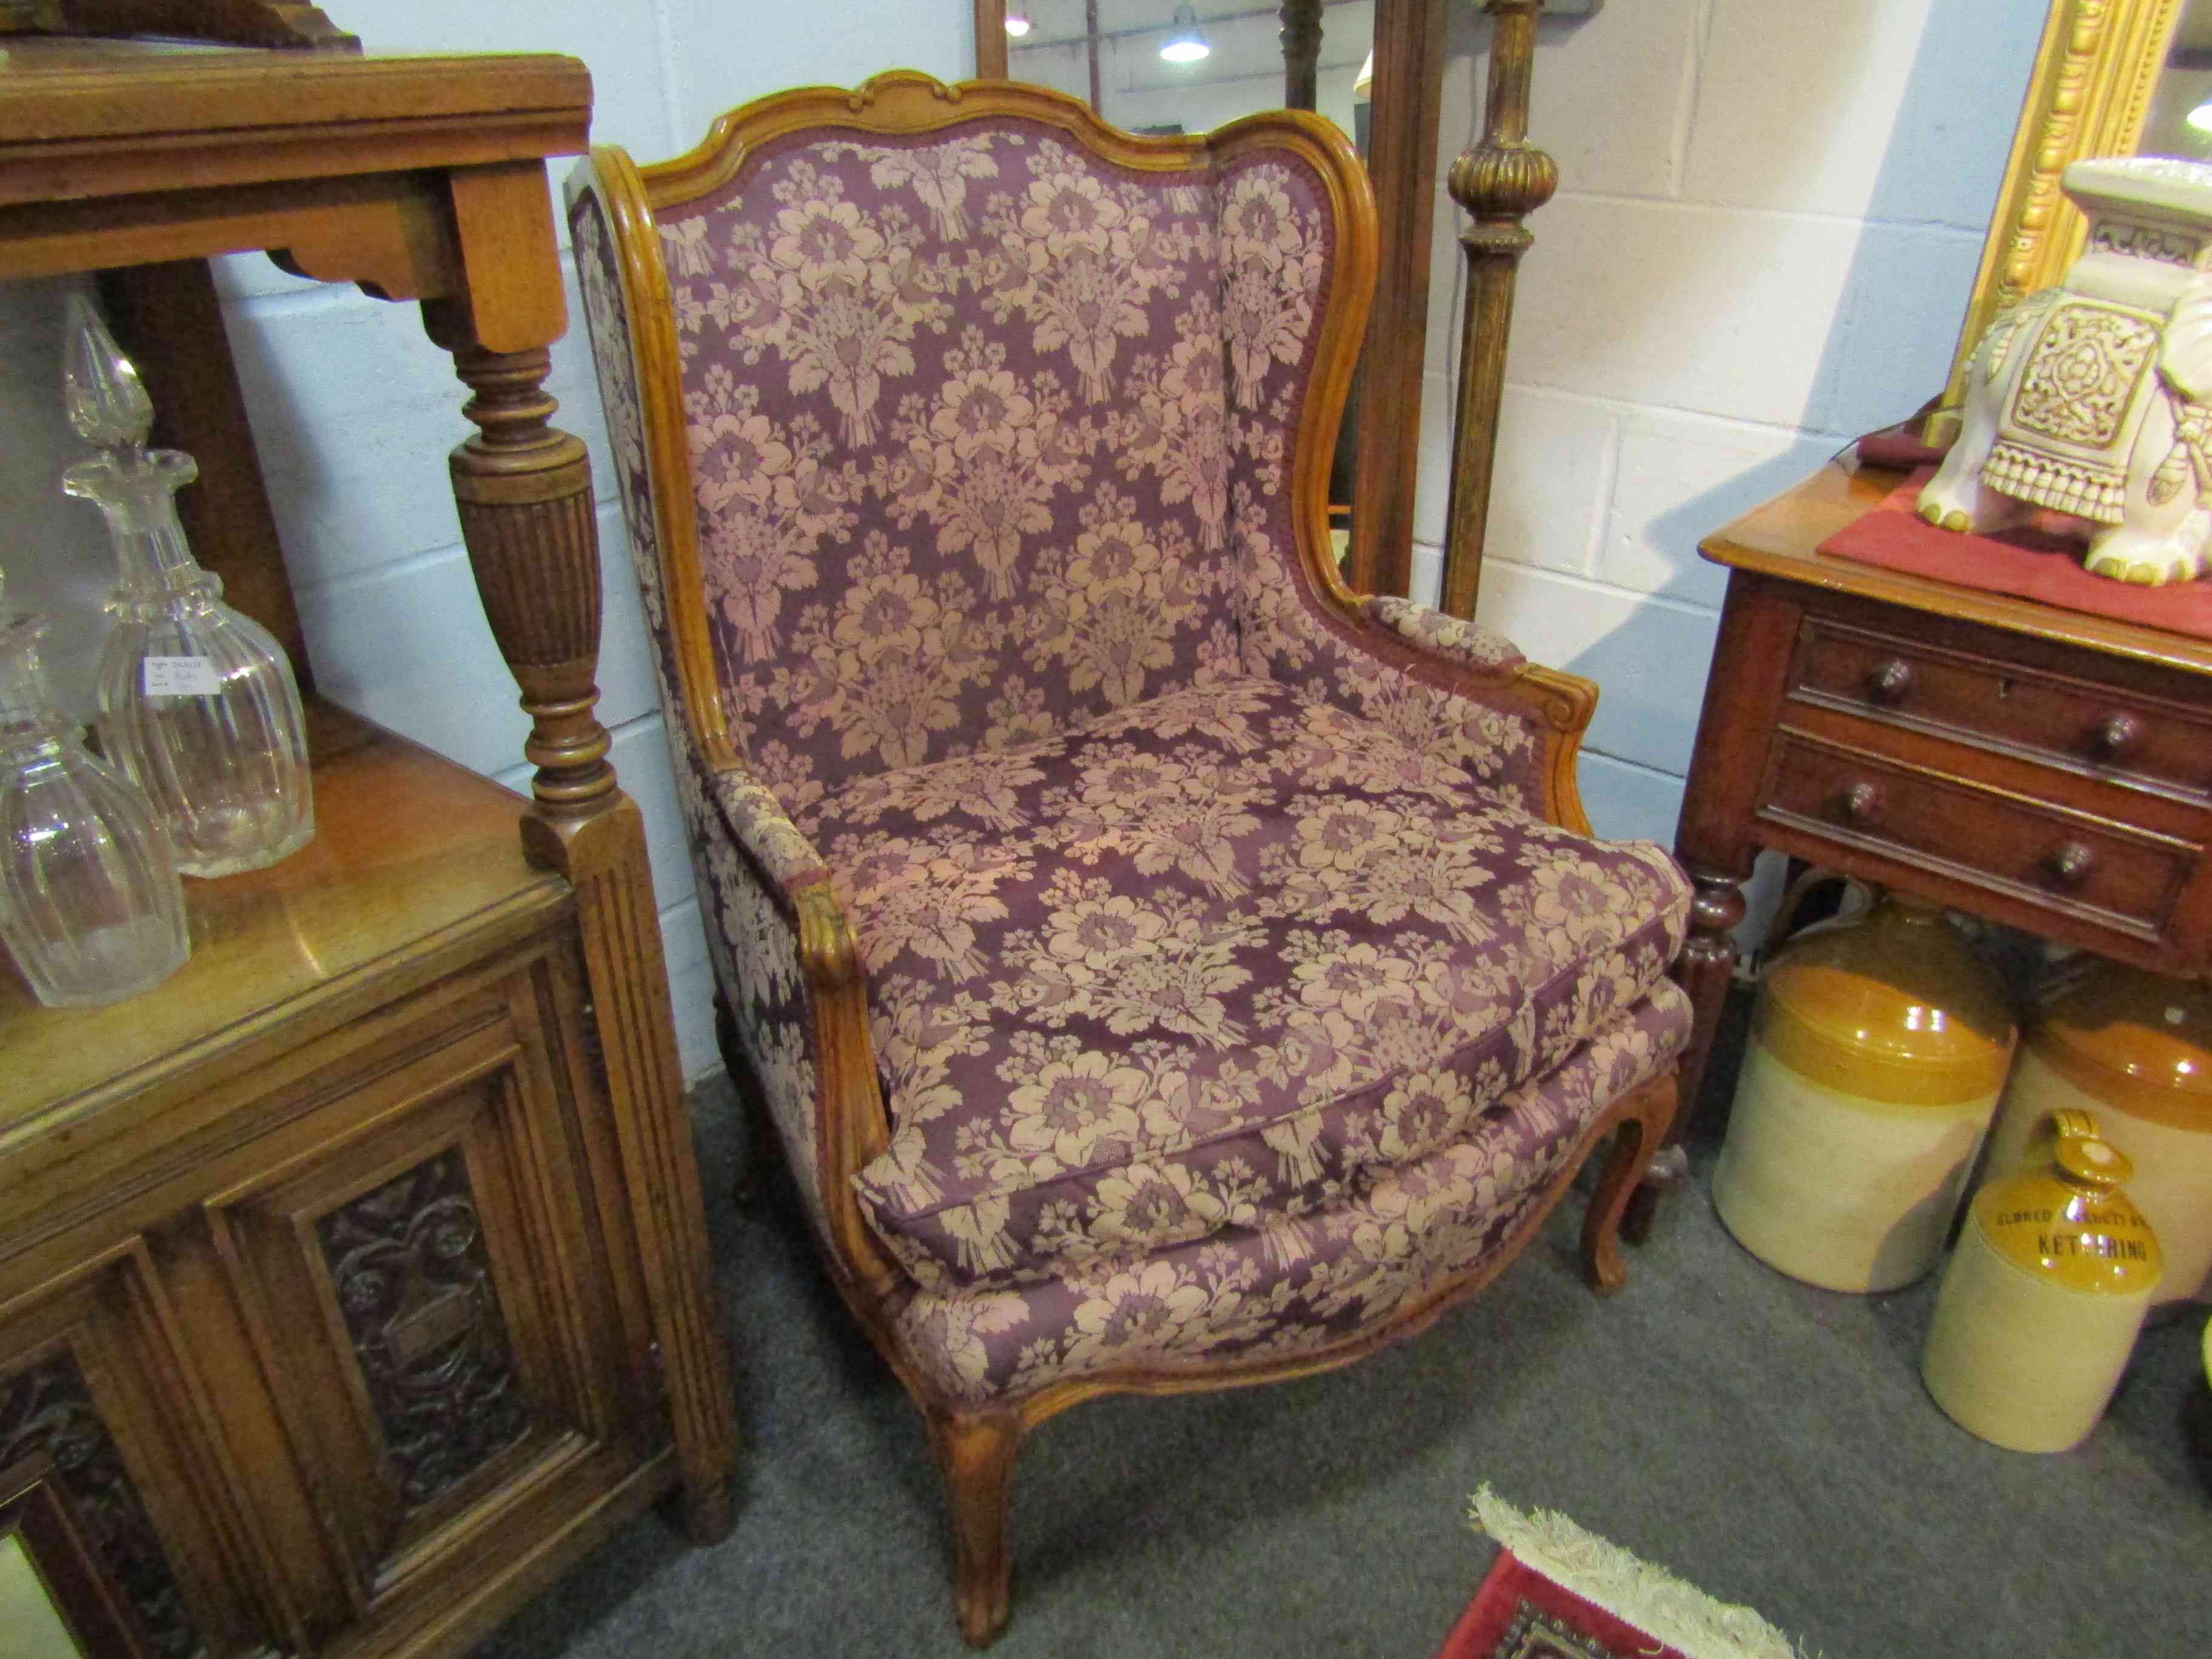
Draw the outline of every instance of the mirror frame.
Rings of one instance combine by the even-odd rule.
[[[1380,253],[1376,289],[1352,397],[1358,432],[1352,546],[1345,575],[1353,590],[1406,595],[1409,588],[1428,314],[1447,0],[1377,0],[1375,15],[1373,108],[1403,112],[1374,126],[1367,163],[1376,203]],[[976,71],[979,79],[1006,79],[1010,56],[1004,26],[1006,0],[975,0]]]
[[[1957,432],[1970,358],[1987,325],[1997,313],[2061,279],[2085,244],[2087,221],[2059,188],[2063,168],[2075,159],[2133,153],[2185,0],[2052,0],[1943,394],[1923,431],[1929,444],[1947,445]]]
[[[1006,0],[974,0],[976,75],[977,79],[1006,79],[1009,73],[1009,44],[1005,30]]]

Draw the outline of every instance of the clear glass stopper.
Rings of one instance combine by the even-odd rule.
[[[73,430],[104,452],[143,450],[154,416],[153,404],[133,365],[123,353],[90,299],[80,289],[68,300],[68,337],[65,343],[63,376],[65,408]]]

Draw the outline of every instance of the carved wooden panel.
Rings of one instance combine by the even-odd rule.
[[[64,1352],[0,1379],[0,1468],[41,1452],[52,1459],[96,1551],[139,1615],[157,1651],[169,1659],[189,1659],[203,1647],[150,1517],[97,1410],[73,1356]]]
[[[530,1425],[495,1285],[480,1214],[458,1148],[426,1160],[322,1218],[315,1231],[406,1510],[418,1510],[522,1437]]]
[[[522,1504],[564,1465],[607,1452],[621,1415],[620,1321],[604,1270],[574,1244],[586,1227],[579,1196],[589,1188],[571,1139],[570,1079],[548,1060],[540,1000],[548,969],[496,983],[343,1075],[322,1080],[323,1099],[287,1129],[259,1174],[211,1199],[204,1210],[301,1467],[315,1494],[317,1519],[345,1570],[356,1608],[368,1612],[405,1580],[438,1573],[464,1533],[525,1522],[487,1521],[483,1505]]]
[[[276,1596],[252,1576],[268,1552],[236,1504],[237,1474],[212,1427],[204,1391],[179,1346],[178,1321],[157,1279],[146,1242],[132,1235],[51,1278],[24,1257],[0,1265],[0,1468],[40,1452],[51,1460],[98,1553],[125,1594],[162,1659],[226,1656],[283,1646],[270,1632],[291,1627]]]

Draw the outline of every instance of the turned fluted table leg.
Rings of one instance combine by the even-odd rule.
[[[550,363],[546,349],[487,350],[465,307],[426,304],[426,325],[472,393],[463,411],[479,430],[451,454],[452,480],[470,562],[495,639],[517,682],[533,726],[524,752],[537,768],[522,832],[527,854],[574,884],[590,997],[586,1045],[610,1100],[641,1258],[684,1486],[687,1529],[703,1542],[722,1536],[731,1523],[729,1484],[735,1449],[727,1357],[711,1293],[711,1264],[641,813],[617,786],[607,732],[595,713],[601,602],[599,553],[588,454],[581,441],[549,424],[557,404],[542,387]]]
[[[1692,1000],[1694,1021],[1690,1043],[1680,1059],[1679,1077],[1681,1097],[1669,1142],[1679,1143],[1699,1103],[1705,1073],[1738,955],[1733,933],[1747,911],[1741,878],[1692,866],[1690,871],[1695,890],[1686,946],[1675,967],[1675,977]]]
[[[1678,1061],[1676,1109],[1664,1144],[1656,1153],[1628,1208],[1621,1231],[1633,1243],[1648,1237],[1661,1195],[1688,1181],[1688,1162],[1680,1141],[1699,1107],[1705,1074],[1737,957],[1733,931],[1747,910],[1740,878],[1684,860],[1695,888],[1685,948],[1673,968],[1674,976],[1692,1001],[1693,1021],[1689,1043]]]

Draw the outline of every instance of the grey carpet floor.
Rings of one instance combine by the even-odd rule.
[[[1937,1656],[2198,1656],[2212,1653],[2212,1478],[2186,1452],[2201,1314],[2147,1332],[2115,1407],[2083,1449],[2055,1457],[2004,1453],[1955,1428],[1923,1394],[1916,1370],[1935,1285],[1872,1299],[1819,1292],[1769,1271],[1727,1237],[1705,1196],[1703,1147],[1698,1191],[1678,1193],[1618,1297],[1600,1303],[1578,1279],[1575,1196],[1493,1288],[1419,1337],[1345,1371],[1255,1390],[1085,1404],[1042,1426],[1016,1469],[1014,1613],[1000,1659],[1233,1655],[1429,1659],[1474,1590],[1495,1550],[1462,1522],[1468,1493],[1484,1480],[1520,1505],[1550,1507],[1724,1598],[1747,1602],[1828,1659]],[[780,1181],[743,1210],[729,1196],[750,1153],[726,1085],[709,1084],[694,1102],[745,1446],[736,1528],[719,1547],[693,1550],[655,1515],[634,1522],[487,1643],[479,1659],[678,1659],[678,1656],[956,1655],[945,1522],[920,1419],[836,1303]]]

